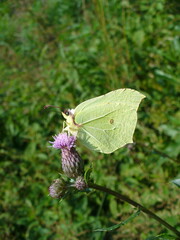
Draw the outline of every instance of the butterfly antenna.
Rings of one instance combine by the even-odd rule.
[[[45,104],[44,109],[50,108],[48,107],[60,108],[60,107],[52,105],[46,105]]]

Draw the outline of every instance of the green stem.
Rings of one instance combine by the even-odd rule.
[[[92,183],[88,183],[89,188],[91,188],[105,192],[114,196],[121,200],[122,200],[134,206],[139,208],[141,211],[147,214],[151,217],[153,218],[160,223],[173,232],[178,236],[180,237],[180,232],[177,230],[172,226],[165,221],[149,210],[140,204],[123,195],[108,188]]]

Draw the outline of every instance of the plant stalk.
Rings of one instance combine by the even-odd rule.
[[[180,232],[177,230],[172,226],[162,219],[148,209],[143,206],[140,204],[125,196],[117,192],[105,187],[92,183],[88,183],[88,187],[91,188],[104,192],[105,192],[112,195],[116,197],[120,200],[122,200],[136,207],[137,207],[143,212],[147,214],[151,217],[153,218],[160,223],[173,232],[179,237],[180,237]]]

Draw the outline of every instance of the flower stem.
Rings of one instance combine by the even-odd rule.
[[[88,187],[91,188],[104,192],[105,192],[114,196],[121,200],[122,200],[136,207],[137,207],[143,212],[147,214],[151,217],[153,218],[160,223],[173,232],[178,236],[180,237],[180,232],[177,230],[172,226],[165,221],[149,210],[140,204],[125,196],[117,192],[105,187],[92,183],[88,183]]]

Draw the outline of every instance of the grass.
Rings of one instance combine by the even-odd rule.
[[[138,0],[134,1],[118,0],[105,1],[95,0],[91,1],[47,0],[42,1],[26,0],[0,2],[0,99],[1,103],[0,114],[0,128],[1,134],[0,153],[1,157],[0,168],[1,187],[0,208],[0,239],[56,240],[97,239],[145,239],[167,230],[152,220],[141,214],[138,218],[117,230],[109,233],[92,233],[91,230],[103,227],[107,227],[126,219],[133,210],[130,206],[102,193],[92,192],[87,195],[80,193],[70,196],[60,203],[48,196],[48,188],[53,179],[57,178],[60,170],[59,154],[55,151],[48,148],[48,141],[61,130],[63,120],[58,110],[43,111],[43,106],[47,104],[57,105],[63,109],[74,107],[83,101],[121,87],[127,87],[137,89],[148,96],[143,102],[138,114],[139,118],[134,138],[136,144],[133,150],[124,148],[110,155],[97,154],[90,152],[82,146],[78,146],[78,150],[85,161],[86,167],[93,166],[93,176],[96,183],[109,187],[129,196],[151,209],[168,222],[178,228],[179,216],[179,205],[178,188],[169,181],[178,177],[179,133],[179,105],[178,101],[179,83],[179,61],[180,51],[178,17],[178,10],[179,4],[175,1],[160,0],[156,1]]]

